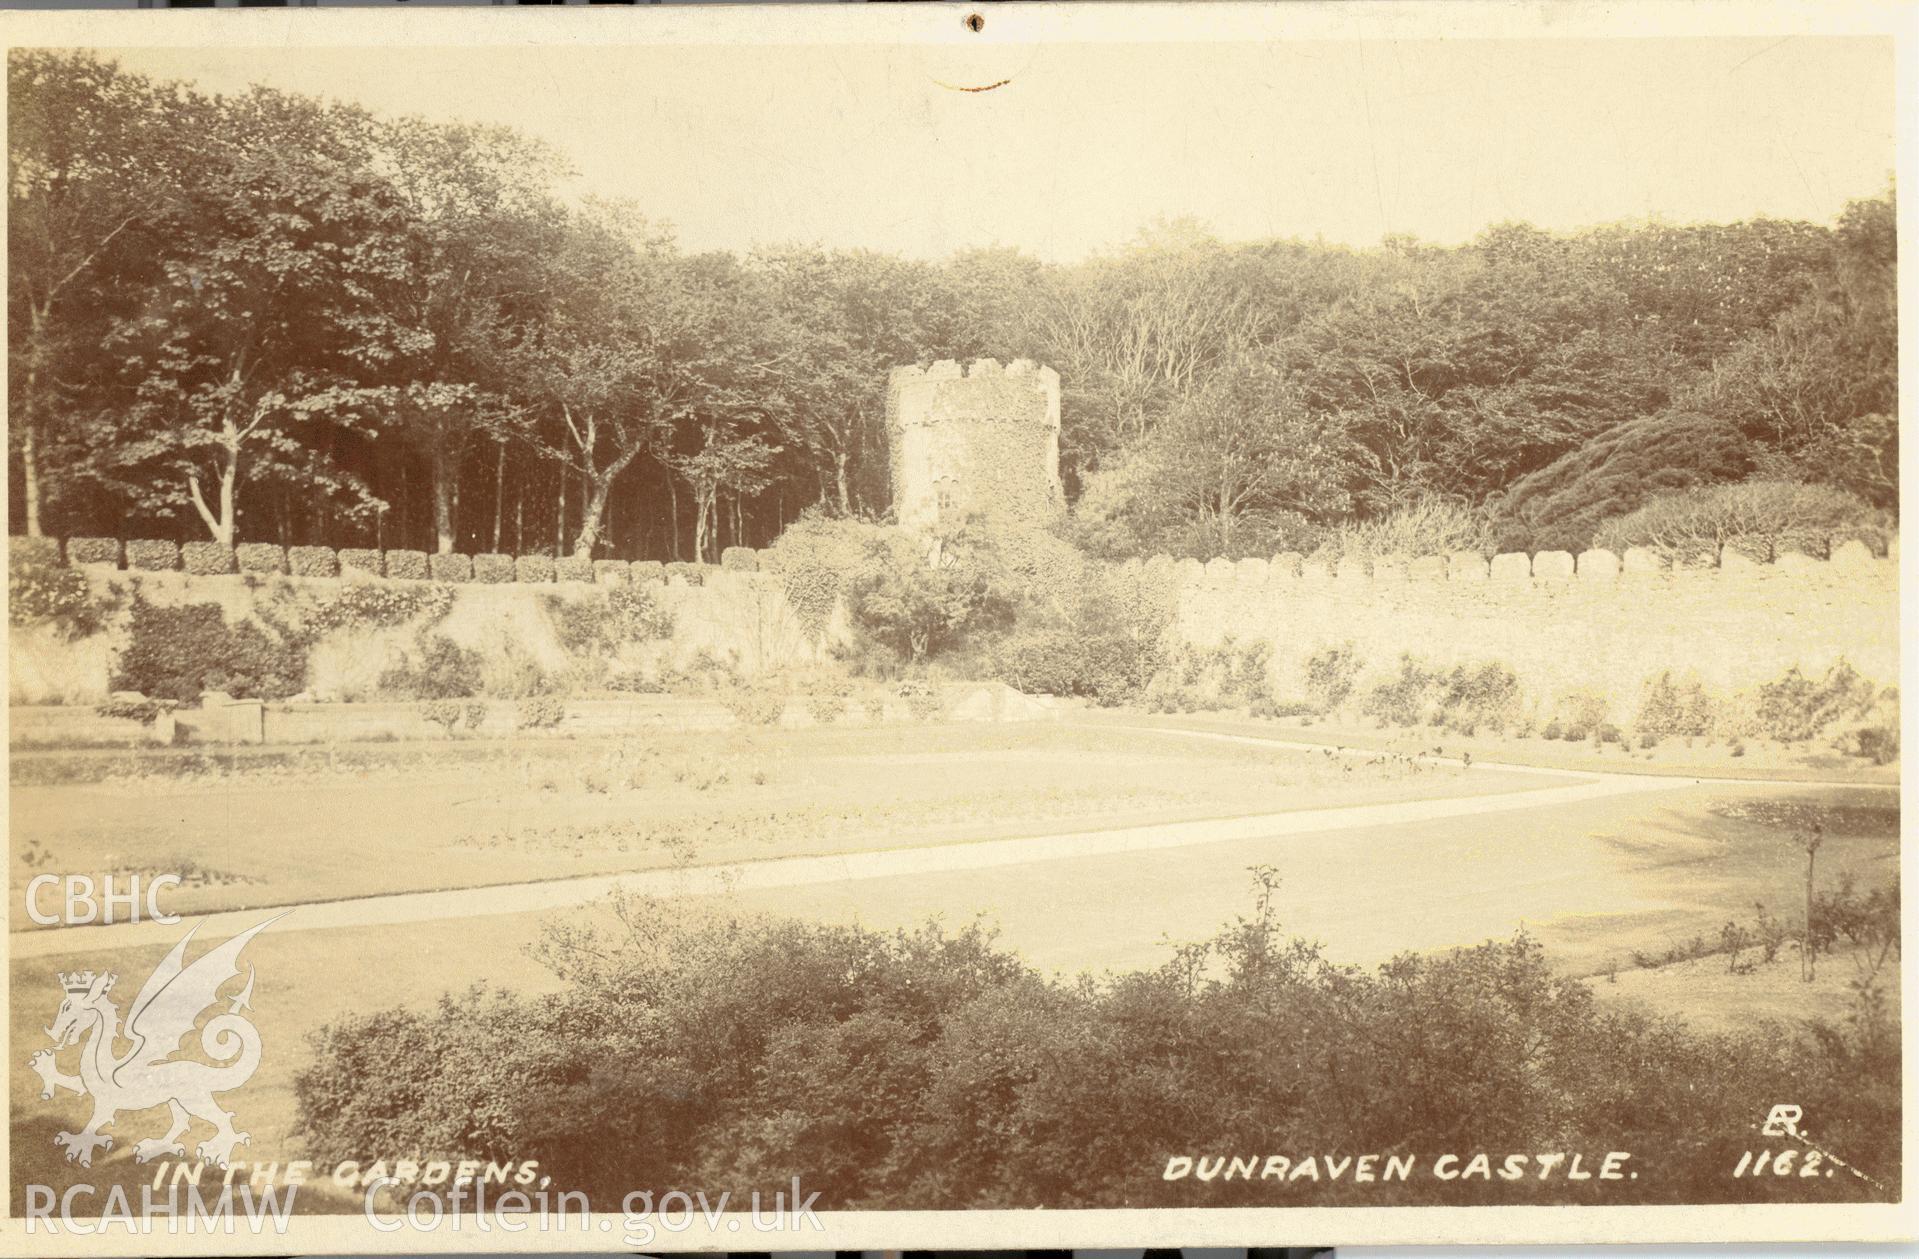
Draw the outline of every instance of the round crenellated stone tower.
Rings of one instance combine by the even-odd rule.
[[[926,368],[896,367],[889,374],[886,415],[893,505],[900,527],[925,532],[956,525],[969,515],[1010,523],[1044,526],[1058,519],[1066,509],[1059,471],[1060,387],[1056,371],[1021,359],[1003,367],[994,359],[980,359],[967,368],[947,359]]]

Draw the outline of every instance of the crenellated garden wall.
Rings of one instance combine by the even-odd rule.
[[[1177,589],[1176,635],[1195,646],[1214,646],[1227,636],[1272,643],[1274,679],[1281,695],[1297,688],[1305,658],[1321,648],[1352,642],[1370,669],[1386,671],[1406,652],[1438,665],[1501,661],[1537,691],[1580,688],[1630,693],[1642,680],[1663,670],[1697,674],[1708,685],[1731,690],[1777,678],[1792,666],[1819,673],[1841,658],[1880,684],[1896,684],[1899,674],[1897,539],[1882,557],[1857,540],[1835,540],[1827,560],[1787,552],[1771,563],[1755,563],[1729,548],[1715,566],[1671,567],[1650,551],[1521,554],[1433,556],[1402,562],[1315,564],[1296,554],[1238,561],[1150,560]]]
[[[547,599],[584,596],[595,587],[633,583],[653,588],[674,622],[669,640],[627,648],[635,665],[658,659],[682,660],[702,650],[736,661],[745,672],[814,662],[846,633],[845,615],[837,610],[827,625],[810,629],[792,609],[776,576],[759,571],[758,552],[730,547],[719,565],[558,561],[542,556],[427,556],[420,552],[379,552],[245,545],[233,551],[206,543],[119,542],[99,539],[11,539],[15,553],[36,548],[81,570],[98,590],[137,584],[142,597],[155,604],[217,603],[230,623],[249,616],[280,588],[308,589],[323,596],[347,583],[432,581],[452,590],[451,608],[433,631],[493,659],[507,640],[547,669],[562,669],[569,662],[543,605]],[[9,699],[12,704],[94,704],[108,697],[114,661],[126,642],[123,615],[103,633],[70,642],[47,628],[13,628],[9,656]],[[372,691],[379,676],[412,643],[412,630],[359,628],[332,633],[316,643],[309,657],[311,693],[324,699],[359,698]]]
[[[1437,666],[1497,661],[1541,697],[1577,687],[1630,695],[1649,677],[1668,669],[1730,692],[1777,678],[1792,666],[1817,675],[1841,658],[1882,686],[1899,679],[1897,538],[1881,556],[1859,540],[1834,539],[1826,559],[1791,553],[1757,564],[1730,547],[1710,565],[1673,567],[1650,551],[1433,556],[1404,561],[1316,563],[1296,554],[1236,561],[1130,560],[1175,592],[1172,635],[1194,646],[1214,646],[1226,638],[1270,643],[1275,692],[1296,695],[1307,656],[1351,642],[1370,673],[1389,673],[1405,652]],[[12,539],[12,546],[64,557],[102,588],[138,578],[143,597],[159,603],[218,602],[231,620],[248,615],[279,584],[337,589],[342,582],[438,581],[453,589],[452,607],[435,631],[486,654],[508,638],[550,669],[567,664],[542,602],[599,585],[634,583],[655,587],[675,623],[670,640],[645,647],[659,659],[707,651],[735,658],[746,672],[814,662],[850,635],[843,605],[821,626],[805,626],[757,551],[728,549],[719,565],[560,561],[540,556],[429,557],[421,553],[190,544]],[[15,704],[94,703],[106,696],[122,629],[68,643],[47,630],[14,629],[9,694]],[[409,641],[407,630],[361,630],[321,640],[311,655],[312,690],[323,698],[357,698]]]

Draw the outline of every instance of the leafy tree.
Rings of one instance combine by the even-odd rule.
[[[206,104],[175,90],[162,89],[88,53],[12,50],[8,61],[9,145],[8,284],[10,432],[21,470],[26,533],[40,536],[46,501],[85,477],[93,450],[80,424],[87,379],[99,371],[98,350],[110,319],[125,310],[127,282],[145,273],[154,229],[177,221],[182,168],[174,149]]]
[[[845,586],[847,603],[859,632],[888,649],[900,661],[915,665],[957,642],[963,634],[1002,625],[1011,611],[1014,595],[1012,580],[985,535],[964,530],[939,542],[929,558],[917,540],[900,534],[873,539],[863,561]]]
[[[1582,550],[1591,545],[1594,532],[1604,521],[1627,514],[1658,494],[1742,479],[1753,469],[1758,451],[1750,439],[1722,420],[1695,412],[1672,411],[1628,421],[1604,432],[1550,464],[1515,481],[1495,502],[1499,516],[1498,545],[1501,550]]]
[[[450,554],[457,546],[457,510],[462,462],[477,438],[510,429],[512,419],[487,350],[496,320],[530,305],[539,282],[535,252],[544,240],[543,224],[557,214],[548,190],[562,166],[547,147],[507,128],[401,119],[381,126],[377,139],[405,220],[401,273],[389,290],[393,313],[404,330],[388,369],[387,423],[429,467],[436,550]]]
[[[1189,553],[1212,555],[1271,554],[1284,534],[1302,538],[1308,525],[1337,518],[1351,509],[1348,487],[1357,478],[1359,453],[1339,413],[1311,411],[1299,386],[1277,364],[1248,354],[1210,377],[1164,418],[1150,436],[1108,470],[1095,475],[1079,505],[1080,528],[1100,551],[1114,552],[1113,531]]]
[[[388,184],[370,169],[369,119],[356,110],[259,89],[221,103],[186,198],[193,230],[182,234],[160,259],[160,273],[138,312],[117,322],[105,348],[124,359],[130,404],[101,457],[114,466],[140,506],[167,517],[190,505],[216,542],[233,543],[242,483],[286,474],[307,489],[371,505],[359,477],[335,468],[294,430],[308,423],[366,424],[379,393],[364,381],[397,353],[406,336],[385,296],[402,269],[399,211]]]
[[[1724,547],[1735,545],[1754,559],[1768,562],[1787,549],[1821,556],[1833,535],[1851,533],[1874,537],[1882,532],[1881,515],[1857,496],[1829,486],[1770,481],[1757,481],[1671,492],[1657,496],[1633,512],[1606,522],[1597,532],[1596,544],[1620,551],[1637,545],[1675,556],[1716,558]]]
[[[891,367],[966,356],[971,347],[956,338],[940,271],[930,266],[864,250],[835,252],[790,248],[760,250],[748,262],[766,286],[765,301],[772,315],[764,332],[774,349],[768,360],[767,389],[777,396],[779,404],[768,412],[782,444],[804,458],[822,501],[847,516],[864,506],[860,486],[883,475],[885,388]],[[883,497],[884,482],[868,487]]]
[[[609,496],[620,475],[644,455],[671,465],[674,435],[694,429],[697,417],[734,414],[742,381],[756,365],[740,361],[741,347],[727,329],[737,326],[738,305],[707,267],[678,255],[667,236],[651,227],[629,207],[596,204],[568,219],[548,260],[550,302],[533,318],[514,326],[501,325],[499,361],[526,413],[518,432],[543,454],[580,476],[585,497],[572,551],[583,558],[594,554]]]

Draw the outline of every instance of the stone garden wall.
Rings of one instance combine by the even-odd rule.
[[[1631,692],[1648,676],[1670,669],[1729,690],[1775,679],[1792,666],[1818,673],[1840,658],[1881,685],[1897,685],[1899,674],[1897,542],[1881,557],[1856,540],[1840,540],[1823,560],[1789,552],[1773,563],[1753,563],[1730,549],[1714,566],[1670,568],[1649,551],[1521,554],[1436,556],[1399,563],[1317,565],[1297,555],[1206,563],[1154,558],[1178,591],[1175,634],[1195,646],[1216,646],[1225,636],[1272,643],[1274,679],[1281,695],[1297,690],[1305,658],[1321,648],[1352,642],[1370,670],[1389,671],[1404,652],[1438,665],[1501,661],[1532,687],[1547,691],[1580,687]]]
[[[452,608],[433,630],[488,656],[498,656],[508,640],[550,670],[567,663],[542,604],[549,598],[584,596],[596,586],[636,583],[653,588],[675,623],[669,640],[629,647],[634,667],[662,658],[683,660],[703,650],[735,659],[745,673],[815,661],[847,631],[842,611],[818,634],[809,633],[789,605],[777,577],[760,571],[759,552],[729,547],[719,565],[558,561],[547,557],[461,556],[244,545],[232,551],[206,543],[118,542],[110,539],[14,540],[11,546],[53,548],[100,589],[137,583],[143,597],[156,604],[218,603],[230,622],[246,617],[281,584],[327,592],[345,583],[434,581],[452,588]],[[113,661],[125,643],[124,617],[108,632],[72,642],[40,628],[15,628],[11,634],[9,699],[15,705],[94,704],[107,698]],[[332,633],[316,645],[310,658],[311,691],[327,699],[360,699],[413,637],[409,629],[362,629]]]

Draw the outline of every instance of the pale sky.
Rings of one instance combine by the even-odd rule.
[[[1298,236],[1366,246],[1393,232],[1454,244],[1501,220],[1522,219],[1556,230],[1651,216],[1677,222],[1738,220],[1762,214],[1829,222],[1849,199],[1882,192],[1895,165],[1892,43],[1888,38],[1483,40],[881,48],[876,46],[147,49],[113,54],[130,68],[231,91],[253,82],[359,102],[379,112],[509,123],[553,143],[580,171],[573,191],[634,198],[696,250],[791,241],[872,247],[932,258],[972,245],[1017,245],[1048,259],[1069,260],[1123,241],[1157,218],[1193,217],[1227,240]],[[950,88],[1002,81],[996,90],[968,93]]]

